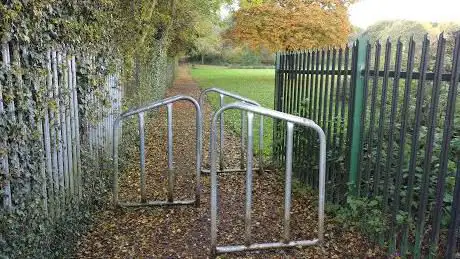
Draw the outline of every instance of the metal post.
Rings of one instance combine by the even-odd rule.
[[[119,140],[118,135],[118,129],[120,122],[120,117],[119,117],[114,121],[113,126],[113,158],[113,190],[112,188],[113,194],[113,202],[114,206],[119,204],[118,197],[118,187],[119,189],[118,180],[119,171],[118,164],[118,144]]]
[[[354,102],[352,126],[351,152],[350,156],[350,160],[349,183],[350,193],[354,195],[357,193],[357,178],[359,167],[359,158],[361,138],[360,129],[361,117],[363,106],[363,96],[364,78],[361,74],[365,67],[364,67],[366,59],[366,49],[367,45],[365,40],[362,38],[356,41],[357,47],[358,48],[356,60],[356,66],[353,71],[355,80],[354,81],[355,83],[353,92],[355,96],[353,97]]]
[[[230,92],[225,91],[221,89],[215,88],[208,88],[201,92],[199,100],[200,107],[204,105],[204,99],[207,94],[211,92],[219,93],[220,97],[220,102],[221,106],[225,104],[223,99],[225,96],[243,102],[243,103],[257,106],[261,106],[260,104],[254,101]],[[223,169],[224,165],[224,157],[222,154],[220,161],[220,168],[219,172],[245,172],[244,165],[245,167],[244,156],[245,151],[244,146],[245,140],[244,142],[245,135],[244,137],[244,132],[246,132],[245,127],[245,123],[244,113],[241,114],[242,119],[241,132],[243,132],[242,136],[240,136],[242,145],[241,147],[240,160],[240,168],[227,169]],[[221,146],[223,149],[224,143],[224,136],[223,132],[224,124],[223,116],[222,114],[221,135],[221,140],[222,138]],[[263,124],[262,127],[260,130],[260,136],[261,141],[258,148],[263,149]],[[202,168],[201,171],[206,173],[211,170]],[[263,156],[260,156],[259,159],[262,163]],[[263,119],[261,117],[261,125],[263,123]],[[211,156],[209,149],[209,161]],[[223,151],[221,148],[221,154]],[[257,169],[256,167],[252,169]],[[211,122],[212,124],[212,117]],[[211,138],[211,136],[208,137]],[[263,152],[260,153],[263,154]]]
[[[146,202],[145,187],[145,135],[144,124],[145,126],[144,119],[144,113],[142,112],[138,114],[139,120],[139,125],[140,147],[139,145],[140,153],[140,184],[141,198],[141,202],[144,203]]]
[[[240,155],[240,169],[242,169],[242,171],[245,167],[245,146],[244,141],[245,143],[245,137],[246,123],[245,112],[243,111],[241,111],[241,133],[240,140],[241,138]]]
[[[202,157],[201,153],[202,147],[202,123],[203,125],[202,118],[201,108],[198,104],[196,107],[196,162],[195,168],[196,172],[196,177],[195,198],[195,207],[199,207],[200,203],[201,181],[200,175],[201,173],[201,161]]]
[[[224,115],[225,114],[221,113],[220,118],[220,157],[219,155],[220,161],[219,159],[220,170],[223,170],[224,168],[224,156],[223,152],[224,146]],[[224,105],[224,95],[222,94],[220,94],[220,107],[223,107]]]
[[[173,136],[172,115],[172,103],[168,103],[170,104],[167,104],[167,112],[168,134],[168,202],[173,202],[174,178],[173,157]]]
[[[149,104],[139,108],[122,113],[114,120],[113,125],[112,141],[113,145],[113,174],[114,178],[113,187],[113,199],[114,205],[126,207],[153,206],[188,205],[194,205],[199,206],[199,197],[201,188],[200,181],[201,168],[202,132],[202,120],[200,107],[197,101],[191,97],[182,95],[176,95],[178,96],[171,97],[155,102]],[[118,197],[118,176],[119,172],[118,163],[118,149],[119,135],[121,135],[121,127],[120,122],[129,117],[140,114],[153,109],[156,109],[163,106],[167,106],[168,127],[168,185],[167,189],[168,193],[168,197],[166,201],[157,200],[141,202],[119,202]],[[175,170],[173,164],[173,136],[172,113],[172,104],[177,101],[181,101],[182,100],[188,101],[194,105],[196,112],[196,174],[195,199],[181,200],[173,200],[174,180]],[[139,119],[143,122],[140,124],[144,125],[143,119]],[[140,136],[144,130],[140,130]],[[146,139],[142,135],[140,139]],[[145,157],[145,153],[140,155]],[[117,107],[120,108],[118,102]]]
[[[254,250],[295,247],[302,246],[321,245],[324,239],[324,213],[326,166],[326,137],[323,130],[314,122],[310,120],[296,116],[260,107],[245,104],[240,102],[227,105],[217,111],[212,120],[210,149],[211,153],[211,250],[213,257],[217,254]],[[259,243],[251,243],[251,217],[252,195],[252,177],[253,170],[252,166],[253,130],[253,123],[254,113],[264,116],[268,116],[280,120],[284,120],[288,122],[288,134],[286,170],[287,177],[286,179],[285,210],[284,219],[285,227],[283,237],[285,242]],[[246,172],[245,228],[245,245],[217,246],[217,221],[218,197],[217,168],[216,162],[217,156],[217,124],[221,113],[230,109],[243,110],[247,112],[248,122],[248,139],[247,154],[248,158]],[[318,237],[314,239],[294,241],[289,241],[289,216],[291,200],[293,134],[294,124],[298,124],[308,128],[315,130],[318,134],[320,144],[319,165],[319,183],[318,228]]]
[[[247,132],[248,136],[247,155],[246,178],[246,195],[245,218],[245,241],[247,245],[251,244],[251,217],[252,197],[252,193],[253,163],[252,158],[253,160],[253,121],[254,115],[252,112],[248,112],[247,115]]]
[[[264,145],[263,136],[264,138],[263,126],[264,120],[263,122],[263,117],[264,116],[260,115],[259,135],[259,173],[263,173],[264,171],[263,165],[264,161],[263,162],[264,154]]]
[[[211,254],[214,255],[216,254],[217,240],[217,178],[216,157],[216,140],[217,136],[216,130],[217,132],[216,123],[216,117],[213,118],[211,123],[210,150],[210,158],[211,184]]]
[[[287,122],[287,135],[286,158],[286,168],[285,193],[284,222],[283,220],[284,228],[284,233],[283,238],[286,243],[290,241],[290,220],[291,200],[291,196],[292,174],[292,162],[293,140],[293,136],[294,124],[291,122]]]

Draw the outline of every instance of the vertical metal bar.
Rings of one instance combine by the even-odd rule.
[[[375,126],[376,111],[377,91],[379,78],[378,75],[380,68],[381,45],[378,40],[375,44],[375,54],[374,65],[373,74],[374,72],[373,78],[373,82],[370,105],[371,103],[370,113],[369,126],[367,138],[368,149],[367,153],[372,154],[373,147],[372,143],[373,143],[374,130]],[[371,188],[370,189],[371,169],[372,159],[369,158],[366,164],[366,170],[365,168],[366,178],[369,180],[366,184],[366,195],[369,195]]]
[[[332,58],[331,73],[330,88],[330,92],[328,104],[329,105],[328,109],[327,128],[327,133],[326,144],[328,151],[331,147],[333,134],[332,133],[333,118],[334,96],[335,79],[336,73],[336,68],[337,50],[334,48],[332,51]],[[336,170],[331,170],[329,162],[327,165],[326,172],[330,175],[328,179],[333,185],[336,185]],[[329,188],[329,194],[328,196],[331,202],[332,200],[332,193],[335,188]]]
[[[345,167],[348,172],[351,172],[351,165],[352,151],[353,145],[352,147],[353,127],[354,126],[353,121],[354,117],[353,116],[356,109],[354,105],[356,97],[355,94],[357,91],[354,86],[355,86],[356,79],[353,74],[354,69],[358,67],[357,64],[358,51],[359,45],[357,41],[353,44],[351,53],[351,60],[350,69],[346,71],[350,71],[352,74],[346,74],[350,76],[350,81],[349,86],[347,106],[346,111],[347,119],[346,126],[345,131],[346,129],[345,152]],[[349,185],[349,189],[351,190],[350,186],[351,187],[356,187],[356,185],[353,186]],[[349,173],[348,177],[349,179],[351,175]],[[357,173],[354,177],[356,179],[357,177]],[[359,158],[359,151],[358,156]]]
[[[196,178],[195,199],[195,203],[196,207],[199,207],[200,203],[201,185],[201,179],[200,175],[201,171],[202,151],[202,138],[203,140],[202,133],[202,127],[203,123],[202,116],[201,107],[199,104],[195,103],[196,113],[196,151]]]
[[[50,104],[48,111],[49,111],[50,127],[49,131],[50,133],[50,142],[52,165],[52,174],[51,183],[52,183],[51,187],[53,190],[53,196],[54,216],[58,217],[59,211],[59,201],[58,197],[59,193],[57,184],[58,172],[57,152],[55,128],[55,114]],[[53,79],[52,62],[52,58],[51,51],[48,51],[47,56],[47,83],[48,99],[53,101]]]
[[[314,100],[313,96],[314,94],[315,76],[314,72],[316,71],[315,68],[315,63],[316,53],[314,49],[313,51],[309,52],[309,62],[308,73],[309,71],[308,78],[308,107],[307,118],[309,118],[313,119]],[[312,143],[313,139],[310,132],[306,129],[306,141],[307,149],[306,147],[307,152],[310,152],[312,147],[311,143]],[[308,183],[308,184],[312,186],[312,184],[311,180],[312,176],[310,172],[312,170],[306,170],[305,180],[304,181]],[[307,168],[310,169],[308,166],[307,164]]]
[[[403,48],[401,41],[398,39],[396,52],[395,69],[395,74],[393,82],[390,117],[389,128],[389,133],[387,150],[385,166],[385,173],[383,189],[384,190],[383,203],[383,211],[386,216],[388,212],[388,198],[390,195],[389,185],[390,179],[390,175],[394,175],[390,166],[392,164],[393,160],[394,132],[395,130],[395,118],[397,114],[397,107],[399,99],[399,82],[400,80],[402,48]],[[383,241],[385,237],[384,233],[380,233],[380,239]]]
[[[322,126],[323,122],[321,121],[322,117],[322,113],[323,93],[323,88],[325,88],[324,84],[325,66],[325,51],[323,48],[321,51],[321,68],[320,77],[319,90],[318,99],[319,97],[318,106],[318,112],[317,116],[316,121],[318,125]]]
[[[336,151],[336,153],[341,153],[341,151],[334,147],[337,147],[338,134],[340,134],[339,128],[340,122],[339,123],[340,108],[339,103],[340,105],[340,94],[341,90],[340,86],[341,86],[342,71],[343,49],[339,47],[338,56],[338,63],[337,68],[338,66],[337,77],[337,84],[334,103],[335,103],[334,112],[333,136],[333,146]]]
[[[457,251],[458,247],[457,245],[458,239],[458,231],[460,224],[460,166],[460,157],[457,156],[455,184],[453,195],[453,200],[451,210],[451,218],[448,231],[447,242],[447,246],[446,250],[445,258],[453,259],[456,258]]]
[[[315,78],[315,85],[313,91],[313,114],[312,119],[315,120],[316,123],[318,123],[317,114],[317,105],[318,101],[317,101],[319,89],[318,88],[320,74],[320,62],[319,64],[320,56],[320,51],[318,50],[316,50],[316,55]]]
[[[286,167],[285,190],[284,213],[283,225],[284,225],[283,241],[287,243],[290,241],[290,219],[291,201],[292,173],[292,160],[293,142],[294,124],[291,122],[287,122],[287,134],[286,157]]]
[[[246,178],[246,192],[245,215],[245,242],[247,245],[251,244],[251,223],[252,197],[252,193],[253,163],[252,158],[253,160],[253,121],[254,115],[252,112],[248,112],[247,115],[248,122],[247,125],[248,142],[247,149],[247,155]]]
[[[399,147],[400,145],[397,167],[396,172],[395,195],[395,200],[393,204],[392,215],[392,223],[391,225],[392,229],[391,233],[393,233],[392,246],[396,248],[396,244],[398,236],[397,226],[397,222],[396,218],[398,213],[400,209],[400,205],[401,197],[400,192],[402,181],[403,171],[403,165],[405,165],[405,154],[406,136],[408,115],[409,109],[410,97],[412,82],[412,76],[414,68],[414,62],[415,44],[413,36],[410,39],[409,46],[407,64],[407,74],[405,80],[404,96],[404,100],[403,105],[401,111],[401,124],[399,140]]]
[[[326,138],[324,132],[317,124],[314,128],[317,131],[320,145],[319,154],[319,188],[318,211],[318,238],[321,245],[324,241],[324,229],[325,205],[326,195],[325,191],[326,171]]]
[[[219,160],[220,170],[223,170],[224,168],[224,151],[223,153],[224,147],[224,115],[225,114],[221,113],[220,118],[220,153]],[[220,107],[223,107],[224,105],[224,95],[222,94],[220,94]]]
[[[308,116],[309,118],[313,118],[313,110],[314,106],[313,106],[314,82],[315,76],[313,72],[316,71],[315,66],[315,59],[316,55],[315,51],[312,51],[311,54],[311,66],[309,69],[309,74],[310,78],[309,85],[309,93],[308,97],[309,101],[308,110]]]
[[[352,136],[351,143],[350,163],[349,180],[349,189],[351,195],[358,195],[358,189],[358,171],[360,170],[359,159],[360,150],[362,138],[361,129],[362,117],[364,98],[364,94],[365,80],[361,73],[366,68],[367,52],[367,44],[365,39],[361,38],[356,41],[355,61],[353,71],[353,80],[354,85],[349,88],[353,88],[353,109],[348,111],[350,115],[353,111],[352,118],[352,125],[348,127]]]
[[[77,89],[77,85],[76,78],[77,80],[76,71],[76,60],[74,56],[72,58],[72,74],[73,86],[74,106],[75,116],[76,138],[76,147],[77,169],[77,177],[79,201],[82,197],[82,187],[83,189],[82,183],[81,158],[80,139],[79,126],[80,128],[79,117],[79,110]]]
[[[258,156],[259,160],[259,173],[263,173],[264,171],[264,119],[262,115],[260,115],[259,132],[259,152]]]
[[[4,153],[1,157],[1,165],[3,177],[4,178],[2,187],[3,193],[3,207],[6,211],[10,211],[12,208],[12,203],[10,179],[10,173],[8,159],[8,152],[4,152]],[[5,67],[9,65],[8,60],[9,57],[6,55],[9,55],[8,50],[8,43],[2,43],[2,60]],[[0,85],[0,114],[5,113],[3,99],[3,92],[6,90],[2,88],[2,85]],[[6,136],[2,136],[2,140],[1,145],[3,150],[8,150],[8,144]],[[6,119],[2,115],[1,120]]]
[[[326,55],[325,74],[324,92],[323,103],[323,112],[322,117],[323,115],[322,122],[323,122],[322,126],[323,128],[327,128],[327,122],[328,102],[329,83],[329,78],[330,76],[329,74],[330,68],[331,50],[332,49],[328,48],[326,53],[328,53]]]
[[[425,88],[426,74],[428,66],[429,50],[430,42],[426,34],[423,42],[421,58],[419,72],[420,70],[420,79],[418,80],[418,84],[416,96],[415,121],[414,130],[412,134],[411,148],[409,166],[408,174],[409,176],[407,188],[407,192],[406,201],[405,205],[407,209],[408,219],[409,223],[413,222],[412,208],[412,204],[414,188],[415,175],[415,171],[417,164],[417,154],[419,147],[419,139],[421,124],[423,113],[423,104],[425,92]],[[410,233],[409,224],[407,224],[403,234],[401,249],[401,253],[404,257],[407,253],[409,244],[409,237]]]
[[[61,118],[61,110],[59,91],[60,85],[59,87],[58,70],[58,54],[55,50],[52,53],[53,64],[52,69],[53,67],[53,78],[54,98],[56,102],[57,107],[56,112],[56,127],[55,127],[57,139],[56,140],[58,159],[58,170],[59,172],[58,177],[59,189],[61,208],[61,212],[64,212],[65,203],[64,176],[64,171],[63,152],[62,143]]]
[[[173,199],[174,182],[175,180],[173,164],[173,140],[172,109],[172,103],[168,103],[170,104],[167,104],[167,111],[168,133],[168,202],[173,202],[174,198]]]
[[[280,79],[280,84],[281,84],[279,88],[280,94],[280,105],[279,103],[280,108],[279,111],[284,112],[285,112],[286,104],[286,80],[287,76],[286,71],[286,53],[284,52],[283,51],[280,57],[280,67],[282,72],[280,74],[281,78]],[[284,122],[278,119],[277,124],[278,128],[277,126],[278,133],[276,141],[272,143],[276,143],[278,155],[277,153],[278,160],[277,158],[277,164],[281,164],[283,159],[283,155],[282,152],[284,145],[283,139],[284,137]]]
[[[281,80],[282,72],[280,72],[281,64],[281,57],[282,53],[277,51],[276,55],[275,68],[275,89],[274,106],[273,106],[275,110],[280,111],[280,104],[281,84]],[[273,122],[272,147],[272,161],[276,163],[279,159],[278,158],[278,147],[277,143],[279,131],[279,120],[274,120]],[[242,158],[244,155],[244,151],[242,148],[241,153]],[[240,133],[243,134],[244,130],[243,128]],[[242,122],[244,121],[244,118],[241,118]],[[244,167],[244,163],[241,163],[240,168],[242,164]],[[244,143],[244,139],[243,141],[240,143]]]
[[[429,183],[429,179],[431,174],[431,162],[433,154],[433,143],[435,135],[438,114],[437,114],[440,92],[440,86],[442,78],[445,49],[446,41],[443,33],[441,33],[438,40],[438,42],[435,69],[435,73],[431,95],[430,112],[428,118],[428,129],[425,155],[423,165],[423,170],[422,185],[419,210],[418,211],[418,220],[416,228],[414,252],[415,258],[419,258],[421,254],[421,248],[425,223],[425,212],[427,205]]]
[[[292,79],[291,77],[292,85],[291,105],[290,115],[291,114],[296,114],[297,110],[297,106],[296,105],[298,93],[297,92],[297,75],[298,75],[297,71],[298,67],[297,68],[298,62],[298,54],[297,52],[293,52],[293,56],[292,73]]]
[[[437,256],[437,248],[439,240],[439,235],[443,202],[443,196],[445,195],[446,173],[448,170],[448,154],[452,136],[453,121],[455,114],[455,107],[457,99],[458,85],[460,74],[460,34],[457,35],[453,52],[451,78],[446,109],[445,113],[444,128],[442,144],[440,157],[441,161],[438,174],[438,181],[436,189],[436,203],[435,208],[433,211],[433,229],[431,239],[431,256]]]
[[[347,91],[349,71],[349,62],[350,50],[348,46],[346,46],[343,53],[344,57],[343,71],[344,71],[343,81],[341,82],[342,86],[341,90],[341,94],[339,130],[339,145],[338,150],[341,154],[346,153],[345,159],[346,164],[350,163],[347,161],[349,151],[345,144],[345,136],[346,138],[345,131],[346,131],[345,126],[345,116],[347,109],[345,105],[347,101]],[[339,188],[339,193],[343,193],[346,192],[348,179],[344,173],[340,180],[342,183]],[[348,164],[345,168],[348,170]],[[351,97],[351,95],[348,96]]]
[[[245,167],[245,137],[246,123],[245,112],[243,111],[241,111],[241,124],[240,145],[240,169],[244,169]]]
[[[306,115],[306,105],[308,100],[307,99],[308,76],[308,71],[309,59],[307,62],[307,58],[309,58],[309,55],[307,55],[307,52],[303,52],[303,56],[302,69],[303,72],[302,77],[302,84],[301,82],[302,89],[301,98],[302,104],[301,102],[302,107],[301,112],[298,116],[305,117]],[[305,153],[306,151],[306,144],[307,144],[306,140],[307,136],[304,128],[303,131],[299,134],[301,134],[301,138],[299,140],[298,144],[301,151],[298,153]],[[306,181],[306,171],[305,165],[302,165],[300,179],[304,184]],[[301,159],[302,155],[299,155],[300,160]]]
[[[298,67],[297,71],[298,77],[298,95],[296,104],[297,108],[296,115],[301,116],[303,109],[303,104],[304,98],[303,94],[304,72],[305,52],[298,52]],[[302,134],[299,130],[295,136],[294,143],[293,145],[295,148],[294,164],[298,165],[297,161],[299,161],[301,156],[302,150],[301,142]],[[299,167],[294,168],[295,173],[298,179],[301,179],[304,170]]]
[[[142,112],[138,114],[138,126],[140,141],[139,147],[140,155],[140,186],[141,202],[144,203],[146,202],[145,183],[145,130],[144,113]],[[168,117],[168,141],[169,139],[169,115]],[[169,148],[168,150],[168,167],[169,165]],[[168,143],[168,149],[169,147],[169,141]],[[169,183],[169,179],[168,177],[168,181]]]
[[[294,91],[293,87],[294,75],[294,53],[292,52],[289,53],[288,66],[289,70],[288,85],[288,91],[289,89],[287,96],[288,100],[287,101],[287,113],[292,114],[292,110],[293,104],[292,106]]]
[[[63,168],[64,176],[65,200],[67,205],[70,204],[70,177],[69,164],[67,136],[66,113],[66,93],[67,83],[66,72],[64,66],[66,54],[65,52],[58,54],[58,64],[60,72],[60,79],[61,81],[59,87],[60,111],[60,115],[62,139],[61,143],[62,147],[63,157],[63,162],[64,166]]]
[[[211,229],[210,233],[211,245],[211,254],[214,255],[216,254],[217,240],[217,181],[217,167],[216,162],[217,128],[217,117],[213,117],[211,125],[210,150],[210,161],[211,183]]]
[[[71,67],[69,64],[69,58],[66,54],[64,57],[65,71],[64,70],[66,92],[65,96],[67,113],[66,114],[66,122],[67,140],[67,144],[69,175],[70,194],[71,198],[71,202],[73,202],[75,193],[74,182],[74,175],[73,158],[72,129],[71,120],[72,114],[72,110],[71,103],[72,105],[71,93],[72,89],[71,88]]]
[[[291,114],[298,116],[300,107],[299,102],[300,96],[299,92],[300,84],[299,85],[300,80],[299,79],[300,75],[299,70],[300,72],[300,57],[299,52],[295,52],[294,68],[293,72],[294,78],[294,91],[293,106],[293,110]],[[296,160],[295,158],[297,157],[300,152],[300,151],[297,145],[295,145],[295,150],[293,151],[294,161]],[[296,140],[298,139],[300,134],[295,134],[295,138],[294,142],[298,142]],[[295,173],[299,172],[299,170],[294,169]]]
[[[120,124],[120,119],[118,118],[114,121],[112,131],[113,129],[113,149],[112,147],[113,153],[112,157],[113,163],[113,185],[112,192],[113,190],[112,196],[114,206],[118,205],[119,201],[118,196],[119,189],[118,178],[119,173],[118,160],[118,144],[119,140],[118,135],[118,128]]]
[[[374,189],[375,195],[380,195],[380,179],[381,169],[380,163],[382,155],[382,147],[384,138],[385,116],[387,100],[387,93],[389,73],[389,68],[391,60],[391,41],[387,38],[385,54],[384,73],[380,106],[379,119],[378,135],[377,146],[377,153],[375,165],[374,170],[375,168],[374,184],[375,188]],[[381,191],[387,191],[386,189]]]
[[[345,108],[347,89],[348,77],[349,57],[349,47],[347,46],[344,51],[344,68],[345,74],[342,83],[341,101],[340,126],[340,135],[339,139],[340,143],[339,145],[340,149],[341,153],[345,151],[343,145],[344,147],[345,116]]]
[[[363,160],[363,156],[365,148],[365,137],[366,119],[368,107],[369,83],[370,65],[371,55],[371,51],[372,47],[368,39],[366,42],[366,53],[364,73],[363,99],[362,106],[362,114],[360,120],[360,148],[358,157],[358,161],[357,180],[358,178],[357,193],[359,197],[362,193],[362,185],[368,182],[370,180],[363,175],[363,170],[364,166],[362,162]]]
[[[68,69],[69,99],[70,115],[71,119],[70,120],[71,134],[72,162],[71,160],[72,168],[73,188],[73,192],[78,191],[78,178],[77,180],[78,173],[77,169],[76,144],[76,129],[77,127],[75,119],[76,119],[76,114],[74,103],[73,90],[74,86],[72,80],[73,80],[72,65],[71,57],[69,57],[68,61]],[[91,151],[92,145],[91,140],[89,142],[90,146]],[[74,201],[76,200],[74,195],[72,195]]]

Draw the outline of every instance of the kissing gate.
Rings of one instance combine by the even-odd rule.
[[[124,206],[188,205],[194,204],[198,207],[200,199],[200,172],[210,172],[211,182],[211,252],[213,257],[218,254],[244,251],[317,245],[322,243],[324,235],[325,172],[326,160],[326,139],[323,130],[312,120],[261,107],[258,103],[243,97],[215,88],[205,90],[201,95],[199,104],[193,97],[179,95],[162,100],[134,110],[123,113],[116,119],[113,129],[113,141],[114,145],[113,152],[113,201],[115,205]],[[254,114],[260,115],[261,129],[263,125],[263,117],[267,116],[277,120],[287,121],[285,180],[284,209],[283,222],[284,230],[282,236],[282,241],[267,243],[253,243],[251,238],[252,188],[253,171],[262,169],[262,161],[260,156],[260,169],[253,168],[253,124]],[[291,240],[290,233],[290,222],[292,175],[292,160],[294,128],[296,124],[303,127],[311,128],[317,132],[320,144],[319,175],[318,235],[314,240]],[[173,197],[174,175],[172,151],[173,146],[172,139],[172,103],[182,100],[186,100],[194,104],[196,111],[196,190],[194,200],[174,201]],[[168,201],[146,201],[145,194],[145,163],[144,140],[144,112],[167,105],[168,117]],[[217,172],[233,172],[244,171],[244,167],[246,172],[245,223],[244,244],[236,245],[218,246],[217,241],[218,179]],[[117,133],[121,120],[137,114],[139,118],[140,150],[140,159],[141,203],[118,202],[118,140]],[[222,160],[223,142],[223,113],[229,109],[240,110],[242,119],[242,149],[244,149],[244,131],[247,117],[247,126],[246,165],[244,165],[244,154],[242,154],[240,169],[224,169]],[[216,92],[220,94],[220,109],[214,114],[211,124],[210,149],[210,170],[201,169],[202,135],[202,114],[203,96],[209,92]],[[220,119],[220,170],[217,170],[217,125]],[[236,103],[224,105],[223,100],[225,95],[241,101]],[[263,139],[263,133],[260,129],[259,134],[261,144]],[[259,145],[260,152],[264,146]]]

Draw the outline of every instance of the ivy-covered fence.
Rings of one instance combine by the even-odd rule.
[[[95,207],[102,200],[103,194],[108,188],[109,176],[106,160],[111,153],[112,123],[121,106],[121,94],[117,74],[108,70],[100,56],[86,56],[63,47],[39,51],[33,45],[34,51],[29,51],[29,46],[20,45],[13,41],[2,42],[1,49],[2,57],[0,65],[0,231],[0,257],[23,258],[44,258],[56,256],[55,252],[68,249],[65,241],[71,239],[80,223],[89,216],[90,209]]]

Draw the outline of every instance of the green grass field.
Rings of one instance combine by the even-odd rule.
[[[234,69],[217,66],[196,65],[190,69],[193,79],[197,81],[199,85],[202,89],[213,87],[220,88],[226,90],[256,101],[266,108],[273,108],[274,99],[275,77],[275,69]],[[238,134],[240,134],[240,112],[229,111],[225,113],[225,120],[226,126]],[[268,156],[271,152],[272,136],[272,120],[267,118],[264,123],[264,154]],[[219,104],[219,99],[217,94],[210,94],[208,99],[216,109]],[[259,121],[256,117],[254,121],[254,136],[258,136]],[[226,98],[223,102],[228,103],[235,102],[231,98]],[[258,144],[258,140],[256,137],[254,140],[255,148]],[[256,147],[253,152],[257,152]]]

